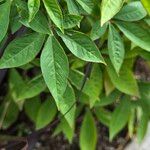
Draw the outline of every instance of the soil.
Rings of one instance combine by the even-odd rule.
[[[82,115],[81,118],[78,123],[77,121],[77,126],[76,133],[73,140],[72,144],[69,144],[69,143],[65,137],[64,138],[63,134],[59,134],[59,135],[54,137],[52,135],[54,128],[51,129],[51,131],[43,134],[39,137],[37,136],[33,136],[30,140],[30,146],[28,145],[29,146],[31,150],[59,150],[57,149],[66,150],[79,150],[79,136],[80,128],[82,120]],[[121,132],[113,141],[114,142],[109,142],[108,133],[108,129],[97,121],[97,128],[98,132],[97,133],[98,135],[97,150],[123,150],[130,140],[127,135],[127,131],[126,129]],[[22,124],[24,137],[25,136],[31,132],[33,125],[23,113],[20,115],[18,119],[9,129],[5,130],[1,130],[0,135],[9,135],[16,136],[18,133],[18,124]],[[26,142],[19,142],[20,138],[18,141],[11,141],[7,143],[5,141],[5,140],[2,142],[0,142],[0,150],[5,147],[6,150],[19,150],[23,149],[24,150],[27,145]],[[6,137],[7,141],[9,138],[10,137]],[[34,146],[31,144],[35,143],[35,145]],[[6,144],[6,146],[1,146],[4,145],[5,145]],[[26,130],[26,131],[24,130],[25,128]]]

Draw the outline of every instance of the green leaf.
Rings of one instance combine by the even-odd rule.
[[[64,29],[67,29],[72,28],[80,24],[81,21],[83,17],[82,16],[67,14],[69,15],[65,15],[64,17],[63,24]]]
[[[100,107],[96,107],[95,109],[95,113],[99,121],[108,127],[109,127],[112,116],[111,112],[105,109]]]
[[[101,55],[99,50],[92,40],[89,37],[82,33],[74,31],[69,31],[71,32],[67,32],[65,35],[59,32],[59,34],[66,45],[71,52],[77,57],[81,59],[86,61],[95,62],[104,63],[103,57]]]
[[[5,50],[5,51],[1,59],[0,60],[0,68],[11,68],[20,66],[26,64],[34,59],[36,56],[40,51],[44,41],[45,37],[46,36],[39,34],[35,33],[31,33],[33,34],[26,35],[22,37],[17,38],[10,43]]]
[[[96,148],[97,138],[97,134],[96,127],[94,121],[94,119],[90,111],[88,110],[86,114],[82,123],[81,129],[80,132],[80,146],[81,150],[95,150]]]
[[[10,4],[11,4],[10,0],[7,0],[7,1],[1,4],[0,7],[0,43],[6,34],[8,29],[9,23],[10,8]]]
[[[82,92],[80,94],[80,90],[75,89],[76,97],[77,99],[79,95],[80,97],[78,100],[81,104],[84,104],[89,105],[90,104],[90,100],[88,95]],[[80,95],[81,95],[82,96],[80,96]],[[92,106],[91,105],[91,107],[92,107]]]
[[[134,23],[125,22],[117,21],[116,24],[120,30],[124,33],[126,37],[132,41],[134,43],[140,47],[148,51],[150,51],[150,39],[149,32],[147,31],[138,24]]]
[[[132,72],[128,66],[124,65],[123,64],[121,71],[120,69],[119,77],[116,72],[113,68],[113,67],[110,62],[111,61],[107,61],[108,66],[106,67],[108,68],[106,68],[110,78],[115,87],[122,92],[133,96],[139,96],[139,92],[137,83],[134,76]]]
[[[93,24],[90,36],[93,41],[98,39],[102,37],[106,31],[108,24],[104,24],[101,28],[100,21],[99,20],[97,21]]]
[[[150,116],[150,111],[149,113],[150,105],[150,83],[148,82],[143,82],[139,83],[140,96],[141,96],[139,100],[140,104],[140,105],[142,108],[144,112],[145,113]]]
[[[130,101],[126,98],[128,97],[126,97],[122,99],[120,104],[118,105],[120,106],[117,106],[112,115],[112,118],[110,122],[109,133],[110,131],[110,140],[112,140],[123,128],[127,123],[130,115],[131,110],[130,109]]]
[[[80,13],[78,6],[76,2],[77,1],[71,0],[65,0],[67,4],[68,9],[70,14],[79,15]]]
[[[74,134],[74,129],[71,128],[66,120],[67,119],[62,118],[61,121],[56,128],[53,134],[55,136],[59,134],[60,132],[64,132],[63,133],[67,139],[68,139],[70,144],[72,144],[72,142]]]
[[[70,69],[69,75],[69,79],[72,85],[73,85],[79,90],[80,90],[83,82],[84,76],[84,74],[83,73],[79,71],[74,69]]]
[[[43,76],[46,83],[49,89],[55,100],[58,107],[59,109],[59,101],[63,95],[66,89],[67,85],[67,80],[69,72],[69,68],[68,61],[63,49],[59,43],[55,38],[54,36],[49,36],[49,37],[46,43],[42,52],[41,59],[41,67]]]
[[[33,121],[35,124],[36,122],[36,118],[38,114],[39,108],[40,110],[41,103],[39,98],[37,97],[35,97],[31,99],[25,101],[24,108],[25,108],[25,112],[32,122]]]
[[[16,3],[17,10],[20,18],[19,19],[21,20],[19,20],[24,26],[29,27],[29,20],[28,7],[26,2],[19,0],[17,0]]]
[[[53,100],[52,99],[48,99],[42,104],[41,105],[41,106],[38,112],[36,122],[36,129],[40,129],[44,127],[50,123],[54,118],[57,112],[57,109],[55,104]]]
[[[34,18],[29,24],[29,27],[33,30],[40,33],[46,34],[50,34],[51,36],[51,31],[49,25],[49,24],[46,17],[45,16],[41,11],[39,11]]]
[[[72,85],[68,85],[64,94],[62,98],[59,103],[60,107],[60,111],[64,116],[70,127],[74,129],[75,117],[76,106],[75,103],[75,94],[71,86]],[[67,114],[65,113],[68,112]]]
[[[11,33],[14,34],[20,27],[21,29],[21,23],[19,21],[19,14],[18,14],[16,5],[15,5],[13,2],[11,6],[10,19],[10,25],[9,25],[11,29]]]
[[[44,5],[49,16],[54,23],[59,29],[63,31],[63,17],[62,12],[57,1],[58,0],[43,0],[44,4]]]
[[[150,98],[150,82],[140,82],[139,85],[140,92],[141,98],[149,100]],[[150,103],[149,102],[149,104],[150,104]]]
[[[141,119],[138,125],[137,131],[137,135],[138,141],[140,144],[144,138],[146,134],[147,128],[148,128],[149,118],[147,114],[143,113],[143,116],[142,114]]]
[[[9,96],[9,101],[6,102],[5,105],[1,105],[0,108],[0,127],[1,125],[3,129],[7,129],[8,128],[17,120],[19,112],[19,109],[16,103],[10,99],[10,98]],[[6,113],[3,119],[2,120],[3,113],[4,112]]]
[[[96,107],[99,106],[103,107],[109,105],[113,103],[120,97],[121,93],[120,91],[116,90],[115,90],[112,92],[107,96],[102,96],[100,97],[100,101],[98,101],[95,105]]]
[[[42,76],[43,75],[39,75],[35,77],[26,84],[26,86],[22,87],[18,96],[18,101],[21,100],[28,99],[33,97],[39,94],[46,89],[46,85]]]
[[[115,88],[109,76],[107,71],[105,69],[104,74],[104,86],[105,94],[108,96]]]
[[[119,73],[121,67],[123,62],[125,53],[124,44],[122,39],[119,33],[115,28],[114,26],[110,24],[109,27],[108,43],[108,46],[109,56],[114,67],[117,73]]]
[[[93,67],[89,80],[88,79],[83,89],[83,91],[85,94],[89,96],[89,102],[91,109],[94,106],[95,102],[99,100],[100,93],[102,92],[103,86],[103,80],[102,71],[99,65],[100,64],[94,64]]]
[[[26,3],[22,1],[20,1],[16,4],[17,6],[20,18],[20,22],[25,26],[32,29],[33,30],[40,33],[47,34],[51,34],[49,26],[49,24],[45,15],[40,11],[37,12],[35,16],[30,23],[29,21],[28,23],[28,9]]]
[[[144,18],[144,20],[149,27],[150,25],[150,18]]]
[[[63,125],[62,121],[61,121],[54,130],[53,135],[54,136],[56,136],[61,133],[63,129]],[[68,127],[70,128],[69,124]],[[67,122],[67,121],[66,120],[66,122]]]
[[[23,88],[25,87],[25,83],[21,76],[18,72],[17,70],[13,69],[11,69],[9,79],[9,87],[11,91],[11,95],[14,101],[17,102],[18,95],[20,94],[20,87]]]
[[[126,52],[125,58],[130,59],[128,58],[133,58],[139,56],[143,58],[144,58],[144,59],[149,61],[150,59],[150,53],[147,51],[146,51],[143,49],[139,47],[134,47],[133,49]]]
[[[115,17],[117,19],[125,21],[136,21],[140,20],[146,16],[147,14],[147,13],[144,8],[140,1],[137,1],[129,3],[123,7]]]
[[[91,14],[94,7],[94,3],[93,0],[76,0],[87,13]]]
[[[143,5],[147,11],[150,16],[150,1],[148,0],[141,0],[141,1]]]
[[[85,84],[83,89],[83,93],[84,93],[89,97],[89,101],[90,107],[94,107],[92,106],[96,103],[95,102],[99,100],[99,96],[101,92],[103,87],[102,76],[102,71],[99,65],[98,64],[94,64],[92,69],[90,78],[88,78]],[[70,70],[70,73],[69,78],[72,84],[79,90],[80,90],[83,83],[84,76],[85,75],[80,72],[81,71],[75,70]]]
[[[28,4],[29,16],[29,22],[31,22],[31,21],[35,16],[38,11],[39,11],[40,5],[40,0],[28,0]]]
[[[69,141],[71,143],[73,139],[74,133],[74,129],[69,126],[68,122],[64,119],[62,119],[62,130],[64,134]]]
[[[114,0],[116,1],[112,0],[102,0],[101,13],[101,26],[103,26],[103,25],[117,14],[123,5],[124,1],[125,0]]]
[[[86,62],[82,60],[77,58],[78,57],[74,57],[74,59],[71,65],[71,69],[75,69],[84,67],[86,64]]]
[[[134,130],[135,126],[134,128],[135,124],[135,118],[136,120],[135,110],[137,109],[133,108],[131,109],[131,113],[129,117],[128,126],[128,130],[130,138],[133,138],[134,134]]]

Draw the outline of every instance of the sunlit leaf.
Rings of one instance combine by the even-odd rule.
[[[119,71],[122,65],[124,58],[125,51],[124,46],[123,40],[122,39],[119,33],[115,28],[114,26],[110,24],[109,27],[108,45],[108,49],[110,58],[113,65],[117,73],[119,73]]]
[[[89,37],[82,33],[74,31],[70,32],[67,32],[65,35],[60,33],[59,34],[64,42],[68,48],[74,55],[83,60],[88,61],[95,62],[104,63],[104,61],[101,55],[99,50],[94,43]]]
[[[59,102],[61,99],[66,89],[67,85],[67,79],[69,72],[68,67],[69,69],[68,62],[68,61],[63,49],[59,43],[54,36],[49,36],[42,52],[41,59],[41,67],[43,76],[46,83],[49,89],[55,100],[58,107],[59,109]]]
[[[0,60],[0,68],[11,68],[21,66],[26,64],[34,59],[40,51],[44,41],[45,37],[44,35],[36,33],[30,33],[32,34],[28,34],[22,37],[17,38],[10,43],[5,50],[5,51],[1,59]]]
[[[124,1],[125,0],[114,0],[116,1],[112,0],[102,0],[101,9],[101,26],[103,26],[103,24],[104,24],[116,15],[119,11],[123,5]]]

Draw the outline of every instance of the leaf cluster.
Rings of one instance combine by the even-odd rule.
[[[0,128],[7,129],[17,120],[18,115],[24,111],[28,117],[34,124],[36,130],[43,128],[53,121],[57,116],[64,115],[61,119],[54,132],[55,136],[62,131],[71,144],[75,133],[76,122],[80,116],[84,119],[81,123],[79,146],[83,150],[92,150],[96,149],[97,139],[98,134],[97,129],[96,122],[100,122],[109,129],[109,136],[110,142],[122,130],[126,127],[128,128],[128,135],[132,138],[136,133],[140,143],[145,135],[150,115],[150,82],[140,77],[135,71],[136,65],[140,57],[144,62],[144,66],[150,68],[150,0],[138,0],[136,1],[128,0],[50,0],[0,0],[0,49],[3,53],[0,59],[0,69],[8,69],[8,87],[7,94],[0,106]],[[85,71],[91,62],[92,67],[86,75]],[[85,86],[82,85],[85,80]],[[40,97],[44,94],[44,98]]]

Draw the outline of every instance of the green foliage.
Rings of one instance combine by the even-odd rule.
[[[144,49],[145,50],[150,51],[150,39],[149,32],[147,32],[142,26],[138,26],[140,25],[136,23],[132,23],[122,22],[119,21],[117,22],[116,23],[120,30],[124,33],[127,38],[128,38],[134,43],[138,46]]]
[[[147,15],[146,11],[141,3],[142,2],[136,1],[134,2],[128,3],[128,4],[124,6],[121,10],[115,17],[117,19],[125,21],[136,21],[140,20],[146,16]]]
[[[80,144],[81,150],[94,150],[96,148],[97,138],[97,134],[96,127],[94,121],[94,119],[90,111],[88,110],[85,115],[81,128],[80,135]]]
[[[118,74],[119,72],[119,71],[122,65],[124,59],[124,55],[125,51],[124,46],[122,39],[119,34],[116,30],[111,24],[109,27],[108,45],[108,50],[110,58],[115,69]]]
[[[74,31],[70,31],[65,33],[67,34],[65,35],[61,33],[59,33],[59,34],[69,50],[76,56],[81,59],[87,61],[93,62],[97,62],[104,63],[104,61],[100,53],[100,52],[97,47],[91,39],[86,35],[82,33]],[[80,51],[77,50],[80,49]]]
[[[10,0],[7,0],[7,2],[1,4],[0,7],[0,23],[1,21],[0,26],[1,31],[0,34],[0,43],[6,34],[8,29],[9,23],[10,8]]]
[[[17,99],[20,100],[28,99],[36,96],[46,89],[46,86],[44,81],[42,75],[37,75],[39,76],[35,77],[31,80],[26,83],[24,87],[23,85],[22,88],[20,91]],[[17,92],[19,90],[18,88]]]
[[[60,28],[60,30],[63,30],[63,17],[62,12],[59,5],[58,4],[57,0],[44,0],[43,3],[44,1],[44,5],[47,12],[52,21],[53,21],[58,28]]]
[[[57,111],[56,108],[54,101],[51,99],[47,99],[46,101],[42,103],[38,111],[36,118],[36,124],[35,122],[36,126],[36,129],[39,129],[44,127],[50,123],[54,118],[56,114]]]
[[[62,132],[71,144],[77,128],[76,123],[79,118],[81,124],[81,128],[79,134],[79,145],[82,150],[92,150],[96,149],[97,139],[97,124],[100,122],[109,129],[109,139],[112,140],[128,125],[128,134],[132,137],[136,132],[140,143],[145,135],[150,115],[150,83],[141,78],[140,79],[135,76],[135,68],[139,58],[143,58],[147,68],[150,68],[150,0],[144,0],[131,1],[125,0],[60,0],[30,0],[26,1],[22,0],[2,0],[0,3],[0,54],[3,53],[0,59],[0,69],[7,69],[9,75],[5,78],[8,83],[7,93],[2,100],[0,107],[0,128],[5,129],[9,128],[17,119],[19,113],[24,112],[33,124],[36,130],[40,129],[45,127],[57,118],[61,118],[53,134],[54,136]]]
[[[11,68],[16,67],[27,64],[29,62],[33,60],[39,52],[42,46],[44,39],[44,35],[41,35],[37,33],[31,33],[33,34],[28,34],[22,37],[16,39],[11,42],[7,47],[4,53],[2,58],[0,60],[0,68]]]
[[[108,21],[116,15],[122,7],[124,2],[124,0],[115,0],[117,1],[109,0],[102,0],[101,7],[101,26],[102,26]]]
[[[35,16],[39,9],[40,5],[40,0],[28,0],[28,4],[29,16],[29,22],[33,21],[32,20]]]
[[[43,75],[43,76],[48,87],[51,92],[51,93],[55,99],[58,107],[59,109],[59,101],[60,99],[63,95],[67,86],[67,82],[68,70],[68,61],[66,56],[64,52],[62,47],[61,46],[55,38],[54,36],[50,36],[47,41],[44,47],[43,51],[41,55],[41,67]]]
[[[112,140],[117,133],[125,126],[128,121],[130,113],[130,100],[129,102],[128,98],[123,98],[121,101],[120,105],[116,108],[112,114],[112,116],[109,127],[110,133],[110,140]]]
[[[65,114],[65,117],[67,121],[70,126],[70,127],[74,129],[75,120],[76,106],[74,105],[75,103],[75,94],[71,86],[69,85],[68,85],[62,98],[59,103],[60,103],[60,111],[64,116]],[[69,112],[67,111],[71,108],[72,108]],[[67,114],[65,113],[68,112]]]
[[[150,13],[150,4],[148,0],[141,0],[141,1],[148,13],[149,15]]]

